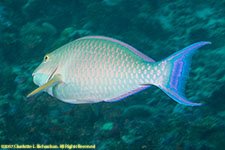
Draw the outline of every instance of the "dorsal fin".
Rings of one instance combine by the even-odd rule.
[[[154,63],[155,61],[146,55],[139,51],[133,47],[121,41],[111,38],[103,36],[86,36],[88,37],[84,37],[77,40],[84,39],[103,39],[118,43],[119,44],[127,48],[133,52],[137,55],[144,59],[145,60],[149,62],[150,62]]]

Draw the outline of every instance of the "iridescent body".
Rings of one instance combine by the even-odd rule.
[[[147,56],[143,54],[134,48],[120,41],[106,37],[96,36],[89,36],[74,41],[67,44],[47,55],[44,60],[36,70],[34,71],[33,76],[34,83],[41,87],[29,95],[30,96],[42,90],[47,92],[51,95],[65,102],[77,104],[80,103],[94,103],[103,101],[110,102],[117,101],[130,95],[154,85],[160,88],[173,99],[178,102],[187,105],[196,106],[201,104],[189,102],[184,96],[183,92],[186,78],[189,72],[190,60],[193,52],[202,46],[210,42],[200,42],[192,45],[159,62],[156,62]]]

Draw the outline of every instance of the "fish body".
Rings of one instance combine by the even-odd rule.
[[[200,47],[206,44],[210,44],[210,42],[202,42],[196,43],[180,51],[161,61],[157,62],[142,53],[126,43],[111,38],[100,36],[89,36],[87,37],[81,38],[65,45],[45,56],[43,61],[33,74],[33,82],[40,87],[35,91],[27,96],[33,95],[41,91],[45,91],[58,99],[68,103],[78,104],[85,103],[95,103],[103,101],[110,102],[114,102],[122,99],[128,96],[148,88],[153,84],[163,90],[166,94],[179,103],[192,106],[197,106],[201,104],[189,102],[185,97],[183,93],[186,79],[189,71],[192,53]]]

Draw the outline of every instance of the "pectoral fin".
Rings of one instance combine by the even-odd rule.
[[[27,98],[41,92],[49,88],[54,86],[60,82],[61,80],[60,76],[59,75],[55,75],[52,79],[45,84],[38,88],[33,91],[27,95]]]

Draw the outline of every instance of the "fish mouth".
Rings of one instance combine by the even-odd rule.
[[[47,80],[46,83],[49,82],[49,81],[54,75],[58,68],[58,65],[50,75]]]
[[[47,80],[46,83],[42,84],[40,84],[43,80],[40,82],[39,83],[37,78],[36,80],[35,77],[40,78],[41,75],[44,75],[42,74],[39,75],[39,76],[34,75],[37,73],[33,73],[32,75],[34,76],[34,83],[40,86],[39,87],[39,88],[36,89],[27,95],[27,97],[29,97],[43,91],[45,91],[49,88],[53,86],[57,83],[58,79],[57,77],[55,78],[54,76],[58,68],[58,65],[50,75]]]

